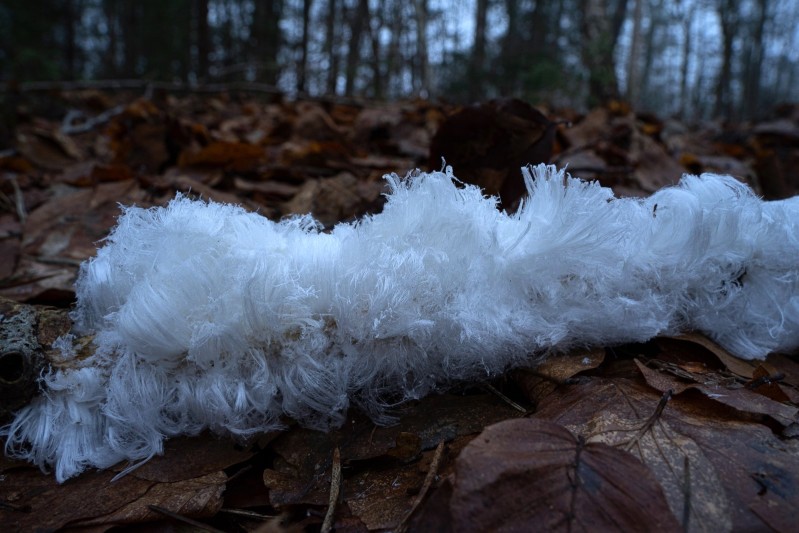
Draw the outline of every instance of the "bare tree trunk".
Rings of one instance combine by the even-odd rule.
[[[353,15],[350,25],[351,30],[350,35],[349,49],[347,55],[345,92],[346,96],[352,96],[354,91],[358,67],[361,57],[361,44],[364,26],[368,21],[369,8],[368,7],[368,0],[358,0],[358,5],[356,10]]]
[[[760,110],[760,92],[764,51],[764,29],[768,16],[769,0],[757,0],[756,4],[757,10],[753,25],[750,45],[745,56],[743,100],[741,107],[743,115],[747,119],[755,118]]]
[[[118,3],[114,0],[103,2],[103,12],[108,30],[108,49],[103,58],[103,70],[106,76],[113,78],[119,77],[117,56],[118,52],[117,46],[119,38],[118,30],[119,24],[119,20]]]
[[[609,0],[581,0],[581,31],[583,40],[582,49],[583,62],[588,72],[588,102],[589,108],[619,97],[614,56],[616,45],[626,11],[627,0],[617,0],[613,10],[609,6]]]
[[[649,26],[646,33],[645,43],[641,46],[645,51],[643,64],[637,79],[638,84],[637,95],[637,99],[640,104],[641,99],[641,95],[651,95],[651,72],[655,57],[659,53],[659,48],[655,38],[659,29],[663,23],[663,0],[650,0],[649,10],[650,18]]]
[[[381,18],[377,18],[377,28],[372,29],[372,17],[368,10],[368,5],[367,3],[366,23],[371,49],[372,82],[373,92],[373,97],[377,99],[382,99],[384,90],[383,78],[380,60],[381,56],[380,47],[379,34],[382,27],[383,23]]]
[[[141,5],[136,2],[129,2],[124,4],[124,9],[122,21],[122,34],[124,45],[124,76],[133,78],[138,76],[139,42],[139,22]]]
[[[401,53],[401,36],[404,30],[402,11],[404,4],[398,1],[392,2],[391,20],[389,24],[391,35],[386,56],[386,82],[389,93],[400,92],[402,87],[401,81],[403,65],[403,59]],[[401,80],[395,86],[394,80]]]
[[[640,82],[639,71],[641,40],[641,31],[643,7],[643,0],[634,0],[634,5],[632,25],[633,25],[632,36],[627,73],[627,92],[626,96],[634,110],[638,107],[638,100],[639,94],[638,90]],[[652,17],[650,17],[650,28],[652,25]]]
[[[338,60],[335,48],[336,40],[336,31],[337,9],[338,5],[336,0],[328,0],[328,10],[326,16],[326,26],[324,48],[324,52],[328,59],[328,69],[326,79],[326,92],[331,95],[335,94],[336,90],[338,75]]]
[[[682,50],[680,85],[680,118],[684,120],[687,116],[689,103],[688,84],[690,55],[692,48],[692,24],[696,6],[692,4],[683,17],[683,30],[684,36]]]
[[[302,26],[302,30],[300,48],[300,58],[297,70],[296,91],[301,94],[306,92],[307,79],[307,71],[309,36],[310,15],[312,4],[312,0],[303,0]]]
[[[196,32],[197,54],[197,71],[196,76],[198,80],[203,80],[207,79],[209,72],[210,38],[208,19],[208,0],[195,0]]]
[[[251,28],[251,37],[249,43],[249,53],[251,60],[258,65],[258,74],[256,79],[275,86],[278,80],[280,71],[278,62],[278,58],[282,41],[282,36],[280,28],[280,21],[282,13],[282,0],[259,0],[254,2],[254,9]]]
[[[64,0],[64,19],[63,21],[65,33],[64,51],[65,69],[64,76],[68,79],[75,79],[77,68],[77,53],[75,29],[79,19],[79,15],[80,7],[75,5],[75,0]]]
[[[470,60],[469,74],[468,78],[469,88],[469,99],[474,100],[479,99],[484,96],[484,85],[483,78],[485,74],[485,63],[486,35],[488,0],[477,0],[476,4],[474,42]]]
[[[505,34],[502,38],[500,56],[496,61],[500,68],[500,75],[495,81],[501,94],[513,94],[516,90],[519,79],[520,61],[519,49],[525,49],[525,57],[535,55],[535,44],[525,48],[520,35],[519,21],[520,17],[519,0],[505,0],[505,9],[508,23]],[[536,12],[541,4],[537,2],[530,17],[534,26],[536,21]],[[532,28],[533,38],[535,38],[535,28]]]
[[[414,9],[416,25],[416,52],[419,62],[419,72],[417,89],[417,93],[425,99],[430,93],[430,77],[428,53],[427,33],[428,21],[428,7],[427,0],[414,0]]]
[[[722,32],[722,63],[716,86],[716,98],[714,112],[714,116],[731,118],[732,114],[732,96],[731,92],[732,72],[732,59],[735,42],[739,28],[739,20],[736,0],[719,0],[717,6]]]

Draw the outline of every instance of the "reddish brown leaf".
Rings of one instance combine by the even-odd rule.
[[[672,389],[677,395],[688,389],[698,390],[708,398],[744,413],[768,416],[784,426],[788,426],[798,421],[799,409],[773,400],[748,388],[739,386],[737,387],[725,386],[719,383],[682,383],[675,377],[649,368],[640,362],[635,362],[649,385],[662,392]]]
[[[799,493],[789,487],[799,486],[799,441],[778,439],[766,426],[734,419],[734,412],[700,396],[676,397],[665,405],[661,394],[632,380],[591,378],[574,385],[561,387],[551,395],[535,416],[559,423],[592,442],[601,442],[628,450],[646,464],[660,482],[674,514],[688,531],[755,531],[764,529],[766,523],[796,522],[799,511]],[[765,509],[770,509],[768,521],[759,515]]]
[[[0,507],[0,522],[9,531],[53,530],[68,526],[93,526],[138,523],[159,519],[159,515],[149,509],[147,505],[156,505],[192,518],[200,518],[214,515],[220,508],[227,475],[219,471],[196,478],[170,483],[160,483],[143,480],[134,476],[127,476],[111,484],[114,472],[88,472],[62,485],[56,484],[52,476],[45,476],[37,469],[27,467],[21,469],[3,472],[4,482],[0,486],[0,499],[16,507],[28,509],[24,512]]]
[[[455,531],[526,531],[534,524],[536,528],[548,531],[587,531],[618,530],[678,531],[679,527],[654,476],[632,455],[601,443],[584,443],[560,425],[545,420],[517,419],[490,426],[465,448],[457,460],[455,482],[451,505]]]
[[[600,348],[589,351],[577,351],[566,354],[557,354],[547,357],[533,366],[517,370],[513,374],[514,381],[518,383],[527,398],[535,405],[540,402],[557,387],[557,385],[582,372],[596,368],[605,360],[605,348]]]
[[[680,341],[698,346],[705,349],[711,353],[730,371],[740,376],[747,378],[752,377],[755,366],[752,362],[743,360],[732,355],[718,344],[699,333],[693,332],[674,337],[666,337],[676,341]]]
[[[181,153],[178,163],[181,167],[195,165],[205,165],[222,167],[241,172],[252,170],[261,162],[264,156],[264,149],[260,146],[237,142],[229,142],[215,141],[197,150],[185,151]]]

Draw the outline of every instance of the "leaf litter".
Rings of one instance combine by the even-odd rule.
[[[48,475],[4,457],[0,461],[0,522],[14,530],[105,529],[120,525],[154,527],[198,520],[208,528],[229,531],[290,530],[380,531],[526,529],[532,524],[557,530],[604,529],[714,531],[763,530],[791,531],[799,521],[798,363],[788,355],[774,354],[759,364],[738,360],[701,335],[691,334],[634,345],[549,355],[534,367],[518,369],[482,388],[462,387],[397,408],[395,426],[378,427],[356,411],[342,429],[325,434],[287,424],[287,430],[240,444],[208,435],[167,441],[165,452],[117,481],[110,480],[129,465],[85,474],[60,486]],[[739,145],[723,144],[714,128],[691,129],[614,104],[582,114],[533,108],[519,101],[493,101],[465,108],[423,101],[389,103],[265,100],[242,94],[137,97],[126,92],[63,94],[64,102],[87,119],[77,127],[62,117],[34,117],[20,124],[0,162],[0,296],[30,304],[31,330],[43,359],[59,364],[52,342],[69,327],[65,309],[75,300],[72,288],[79,263],[92,255],[119,213],[117,204],[161,205],[178,191],[242,205],[274,218],[310,211],[327,226],[381,209],[382,173],[440,169],[442,155],[459,169],[459,175],[502,195],[503,205],[513,206],[521,189],[518,165],[547,161],[569,165],[572,172],[629,195],[644,195],[674,179],[682,172],[721,171],[760,181],[765,196],[796,194],[799,177],[776,155],[785,152],[796,158],[795,121],[734,126]],[[1,367],[0,388],[4,394],[18,369],[14,363]],[[465,123],[479,126],[462,142]],[[0,302],[8,317],[17,304]],[[777,168],[777,175],[757,175],[758,170]]]

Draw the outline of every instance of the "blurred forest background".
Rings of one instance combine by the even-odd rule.
[[[635,110],[688,119],[763,119],[779,104],[797,100],[799,73],[799,2],[788,0],[173,0],[3,0],[0,4],[0,75],[4,88],[31,89],[51,80],[150,80],[191,87],[211,84],[246,82],[294,96],[340,95],[382,100],[422,96],[461,104],[497,97],[519,97],[535,103],[584,110],[612,99],[625,99]]]

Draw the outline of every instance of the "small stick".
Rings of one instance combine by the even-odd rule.
[[[442,440],[438,445],[436,449],[426,476],[419,493],[415,499],[413,504],[396,529],[397,533],[402,533],[407,531],[409,520],[424,499],[437,475],[443,455],[446,442]]]
[[[150,510],[164,515],[175,520],[182,522],[212,533],[225,533],[220,530],[203,523],[173,512],[165,508],[155,505],[147,505]]]
[[[330,533],[332,529],[335,511],[340,494],[341,484],[341,464],[340,451],[337,446],[333,452],[333,460],[331,478],[331,485],[329,501],[329,506],[321,528],[321,533]]]
[[[483,386],[489,391],[497,396],[506,403],[515,409],[526,415],[529,411],[511,399],[500,391],[490,384],[487,383]]]

